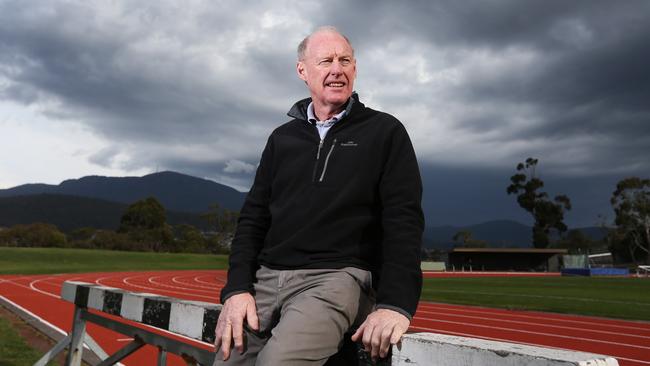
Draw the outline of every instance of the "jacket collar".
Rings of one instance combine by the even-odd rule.
[[[294,118],[302,120],[307,121],[307,109],[312,100],[311,98],[305,98],[295,103],[288,112],[287,115]],[[359,100],[358,94],[355,92],[353,92],[348,102],[347,103],[345,116],[344,114],[343,118],[349,115],[354,105],[364,106]]]

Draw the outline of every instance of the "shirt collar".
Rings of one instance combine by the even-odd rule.
[[[327,120],[323,121],[319,121],[316,117],[314,111],[314,107],[313,102],[310,102],[307,108],[307,121],[312,124],[321,123],[328,127],[332,125],[339,120],[344,117],[348,111],[347,107],[338,114]]]

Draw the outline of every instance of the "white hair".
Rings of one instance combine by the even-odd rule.
[[[354,55],[354,50],[350,41],[346,36],[339,31],[336,27],[327,25],[329,26],[323,26],[319,27],[302,40],[298,46],[297,51],[298,60],[304,60],[305,54],[310,38],[314,35],[318,33],[328,32],[337,34],[343,37],[346,41],[352,50],[352,54]]]

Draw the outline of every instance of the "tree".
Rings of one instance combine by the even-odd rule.
[[[198,229],[191,225],[185,224],[181,224],[174,227],[174,232],[175,236],[174,243],[171,249],[172,252],[194,252],[196,253],[205,251],[206,247],[206,240],[202,233]]]
[[[461,230],[454,235],[452,240],[457,243],[453,246],[456,247],[480,248],[487,247],[487,241],[475,239],[471,236],[474,235],[468,230]]]
[[[207,221],[212,232],[208,238],[208,246],[213,253],[229,253],[230,244],[233,238],[237,226],[237,222],[239,217],[239,213],[221,207],[216,203],[209,206],[209,211],[200,216]]]
[[[166,221],[166,216],[164,207],[154,197],[150,197],[143,200],[140,200],[130,205],[122,217],[118,233],[127,233],[131,240],[141,244],[145,249],[157,251],[169,249],[167,247],[172,244],[173,238],[172,232],[170,227]]]
[[[546,248],[549,244],[549,234],[552,229],[556,230],[560,233],[566,232],[568,228],[564,223],[564,212],[571,209],[570,199],[565,195],[557,195],[552,202],[546,193],[539,190],[544,186],[544,182],[537,176],[536,169],[539,159],[529,158],[523,163],[519,163],[516,168],[519,173],[513,175],[510,179],[512,183],[507,188],[507,194],[517,194],[517,201],[522,208],[531,213],[535,221],[533,228],[533,245],[537,248]]]
[[[631,177],[619,181],[613,194],[610,201],[615,212],[616,237],[628,250],[632,260],[636,263],[636,258],[639,253],[644,254],[646,263],[650,263],[650,179],[643,179],[636,177]]]
[[[143,200],[140,200],[130,205],[122,217],[120,222],[120,226],[117,232],[128,232],[134,229],[154,229],[162,227],[166,224],[166,216],[164,207],[160,204],[158,200],[153,197],[149,197]]]
[[[55,225],[44,223],[35,223],[26,225],[16,225],[8,229],[5,229],[0,232],[0,245],[20,247],[64,247],[68,244],[66,237]]]
[[[602,249],[603,245],[604,246],[602,242],[592,240],[579,229],[574,229],[568,231],[565,237],[562,238],[555,243],[554,243],[553,247],[559,248],[563,248],[568,249],[570,254],[589,254],[590,251]]]

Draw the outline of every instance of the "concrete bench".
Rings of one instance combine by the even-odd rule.
[[[44,365],[67,347],[69,348],[66,365],[80,365],[84,343],[103,360],[99,365],[113,365],[147,344],[157,346],[159,350],[157,365],[166,365],[167,352],[181,355],[188,364],[201,365],[212,365],[215,353],[161,334],[127,324],[101,314],[108,314],[169,331],[178,335],[209,343],[214,342],[214,332],[221,305],[203,302],[182,300],[145,293],[138,293],[81,282],[65,281],[61,293],[61,298],[75,304],[72,332],[37,362],[35,366]],[[430,333],[412,333],[403,336],[400,347],[393,347],[391,358],[380,361],[376,365],[411,366],[415,365],[466,366],[617,366],[618,362],[611,357],[587,353],[492,341]],[[112,355],[107,355],[95,341],[86,334],[86,322],[91,322],[131,337],[133,341]],[[328,365],[375,365],[358,346],[348,341],[341,352],[328,361]]]

